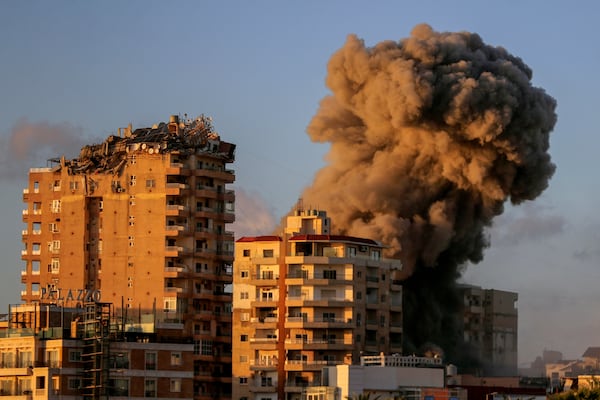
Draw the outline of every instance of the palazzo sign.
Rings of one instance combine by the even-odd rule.
[[[80,289],[60,289],[62,288],[53,289],[41,288],[40,301],[45,302],[72,302],[70,301],[86,303],[87,302],[100,302],[101,298],[101,294],[100,290]]]

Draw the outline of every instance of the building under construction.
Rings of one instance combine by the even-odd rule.
[[[226,167],[235,159],[235,145],[221,140],[208,117],[203,116],[193,119],[172,116],[168,122],[141,129],[121,128],[102,143],[84,146],[76,159],[55,158],[44,168],[32,168],[29,173],[29,182],[22,195],[25,203],[22,260],[26,263],[20,277],[25,288],[20,295],[24,303],[80,308],[87,304],[111,304],[111,313],[125,324],[151,324],[159,340],[194,343],[193,368],[194,377],[193,394],[196,399],[231,398],[231,293],[226,289],[232,282],[233,234],[226,226],[234,221],[235,194],[227,186],[235,181],[234,172]],[[112,340],[112,332],[103,332]]]

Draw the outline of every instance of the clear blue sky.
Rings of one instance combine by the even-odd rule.
[[[46,158],[61,155],[49,145],[35,153],[18,154],[10,144],[12,134],[37,129],[63,129],[79,137],[82,143],[107,136],[130,123],[139,128],[168,119],[170,114],[210,115],[223,139],[237,144],[236,187],[248,205],[253,200],[259,209],[237,206],[240,213],[261,215],[253,228],[266,227],[287,212],[324,162],[327,145],[311,143],[305,129],[327,91],[324,82],[330,55],[344,44],[347,35],[353,32],[369,44],[406,37],[416,24],[426,22],[436,31],[469,31],[478,33],[486,43],[504,48],[523,59],[534,71],[533,84],[543,88],[558,101],[558,122],[551,138],[551,155],[558,168],[545,193],[533,203],[509,210],[496,221],[484,262],[468,268],[462,281],[519,293],[520,333],[520,362],[532,361],[544,348],[564,351],[565,357],[578,358],[588,346],[600,346],[600,246],[600,218],[596,212],[600,188],[596,175],[600,141],[595,118],[598,114],[600,82],[597,76],[600,57],[599,5],[592,1],[421,2],[379,1],[375,2],[331,1],[274,2],[118,1],[88,2],[64,1],[5,1],[0,4],[0,178],[0,309],[19,301],[22,244],[21,197],[29,166],[44,166]],[[76,141],[64,144],[64,151],[71,155]]]

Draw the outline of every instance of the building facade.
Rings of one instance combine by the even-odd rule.
[[[324,211],[298,209],[289,216],[281,236],[244,237],[237,240],[233,282],[233,398],[237,400],[248,399],[301,399],[307,388],[323,386],[322,368],[329,365],[358,363],[361,355],[385,353],[402,353],[402,289],[396,278],[401,269],[400,261],[381,258],[383,247],[379,242],[367,239],[331,234],[331,222]]]
[[[25,202],[22,259],[26,263],[21,275],[24,286],[21,297],[25,303],[55,304],[75,307],[91,301],[113,303],[116,315],[132,321],[156,320],[157,334],[188,338],[196,344],[197,353],[194,357],[194,389],[196,398],[229,398],[231,394],[231,294],[226,289],[232,282],[233,234],[225,227],[234,221],[234,192],[226,187],[235,180],[234,172],[226,167],[235,159],[235,145],[222,141],[207,117],[182,120],[173,115],[169,122],[133,131],[131,127],[120,129],[118,135],[111,135],[103,143],[83,147],[78,158],[50,160],[50,167],[30,169],[28,186],[22,194]]]
[[[518,293],[491,289],[484,289],[476,286],[464,285],[461,289],[463,300],[463,330],[465,342],[471,345],[477,356],[482,362],[483,374],[487,376],[516,376],[518,372],[518,311],[516,303],[518,299]]]
[[[142,330],[139,324],[132,325],[115,318],[110,312],[111,307],[105,303],[87,303],[83,308],[65,308],[61,306],[31,304],[10,306],[10,319],[6,328],[0,329],[0,397],[25,400],[64,399],[135,398],[193,399],[193,344],[180,340],[170,340],[156,335],[151,327]]]

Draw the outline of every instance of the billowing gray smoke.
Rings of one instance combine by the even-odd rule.
[[[477,34],[436,32],[426,25],[417,25],[409,37],[398,42],[386,41],[369,48],[355,36],[349,36],[344,46],[333,55],[328,65],[327,84],[332,94],[324,98],[307,130],[313,141],[331,143],[327,166],[318,172],[313,183],[302,195],[305,204],[327,210],[337,232],[376,239],[391,246],[389,255],[400,256],[406,269],[405,292],[405,348],[412,351],[429,342],[440,344],[449,358],[460,347],[455,320],[458,301],[455,284],[466,261],[479,262],[488,243],[485,230],[502,210],[507,199],[515,204],[536,198],[546,188],[555,168],[548,153],[550,133],[556,121],[555,100],[531,83],[532,71],[522,60],[503,49],[485,44]]]

